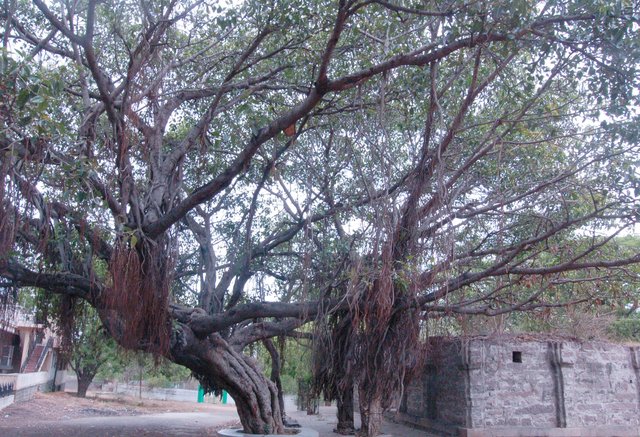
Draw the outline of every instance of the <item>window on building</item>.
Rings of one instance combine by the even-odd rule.
[[[512,356],[512,361],[515,363],[522,363],[522,352],[520,351],[513,351]]]
[[[1,347],[0,352],[0,367],[11,367],[13,358],[14,346],[5,345]]]

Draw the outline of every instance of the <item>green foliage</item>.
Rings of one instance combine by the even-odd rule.
[[[308,341],[289,338],[283,339],[279,338],[274,342],[279,350],[282,368],[280,374],[283,391],[288,394],[296,394],[298,390],[298,381],[309,381],[311,377],[311,350],[309,346]],[[271,363],[271,358],[265,347],[261,343],[254,346],[259,361],[266,375],[270,375]]]
[[[636,313],[620,318],[611,323],[609,327],[609,332],[615,339],[627,341],[640,342],[640,315]]]
[[[157,359],[151,355],[141,352],[131,352],[118,347],[115,355],[103,365],[97,375],[98,378],[109,380],[119,380],[128,382],[133,381],[138,381],[141,377],[148,387],[153,387],[170,388],[176,384],[183,383],[190,379],[191,375],[190,371],[186,368],[173,363],[163,358]]]
[[[95,375],[100,367],[106,362],[114,360],[117,353],[117,347],[115,342],[107,333],[94,309],[87,304],[79,303],[77,310],[76,317],[70,339],[71,349],[68,360],[73,370],[77,373],[87,373]]]
[[[310,349],[308,345],[303,345],[290,339],[287,343],[283,363],[284,364],[281,372],[282,384],[284,392],[289,394],[293,394],[297,393],[299,380],[309,381],[311,377]]]
[[[185,382],[191,378],[191,372],[186,368],[162,358],[160,362],[156,363],[153,357],[149,355],[145,355],[141,360],[139,355],[135,361],[137,366],[141,366],[144,370],[144,379],[150,387],[159,387],[168,388],[176,384]]]
[[[96,375],[97,378],[105,380],[118,380],[122,378],[130,361],[127,355],[127,352],[116,346],[114,353],[103,364],[99,369]]]

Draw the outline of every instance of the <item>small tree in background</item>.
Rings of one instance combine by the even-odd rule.
[[[76,374],[78,384],[77,397],[86,397],[87,389],[102,366],[109,360],[114,360],[117,354],[117,346],[114,340],[109,337],[94,309],[87,305],[81,305],[68,342],[69,349],[67,353],[69,364]]]

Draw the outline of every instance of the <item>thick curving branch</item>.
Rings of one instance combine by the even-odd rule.
[[[82,298],[90,302],[95,302],[96,297],[103,291],[104,287],[95,281],[93,282],[83,276],[67,272],[46,273],[33,271],[25,267],[15,260],[10,258],[4,262],[0,261],[0,276],[8,280],[11,285],[20,287],[27,286],[39,287],[60,294],[64,294]]]
[[[345,300],[329,299],[299,303],[267,302],[256,302],[238,305],[222,313],[207,316],[203,311],[196,311],[175,305],[171,306],[170,312],[177,320],[187,323],[196,335],[205,336],[211,333],[220,331],[244,321],[259,318],[294,318],[308,321],[325,311],[345,308],[347,304]]]

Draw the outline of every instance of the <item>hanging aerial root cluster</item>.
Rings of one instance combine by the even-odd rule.
[[[131,349],[142,349],[152,353],[157,357],[166,354],[169,348],[170,325],[167,308],[170,288],[175,262],[175,258],[167,241],[143,239],[133,247],[129,247],[129,242],[121,241],[115,246],[110,263],[110,270],[112,281],[111,287],[105,292],[105,306],[114,315],[118,325],[111,328],[112,333],[123,347]]]
[[[404,278],[408,272],[399,269],[392,258],[392,246],[382,248],[375,265],[370,267],[369,273],[362,271],[356,275],[357,282],[351,285],[353,296],[358,298],[350,303],[351,324],[354,328],[351,335],[358,367],[356,380],[358,384],[361,412],[365,421],[371,416],[380,415],[396,399],[388,394],[396,393],[413,374],[419,370],[425,357],[425,342],[421,340],[419,310],[410,302],[416,300],[416,291],[409,286],[410,278]],[[363,430],[367,429],[364,421]]]
[[[6,262],[6,259],[12,247],[15,240],[15,224],[12,216],[2,201],[2,196],[0,192],[0,262]]]
[[[315,397],[322,394],[325,400],[332,401],[341,397],[345,390],[352,389],[354,374],[354,338],[352,321],[347,312],[333,314],[327,318],[321,318],[315,325],[312,348],[312,391]]]
[[[16,216],[12,213],[6,198],[6,187],[9,164],[9,160],[3,155],[0,164],[0,267],[6,262],[15,240],[16,232]],[[15,311],[15,305],[17,301],[17,288],[8,284],[7,286],[0,286],[0,327],[12,319]]]
[[[0,329],[6,328],[10,326],[15,317],[18,292],[18,288],[13,286],[0,286]]]
[[[62,360],[62,365],[67,364],[71,358],[73,346],[74,327],[76,322],[77,300],[75,297],[67,295],[61,295],[58,304],[58,310],[59,314],[58,325],[58,331],[61,340],[59,352]]]
[[[0,248],[0,263],[5,262],[8,254],[9,254],[15,240],[16,222],[15,214],[12,214],[6,198],[6,187],[9,163],[9,159],[3,159],[0,165]]]

